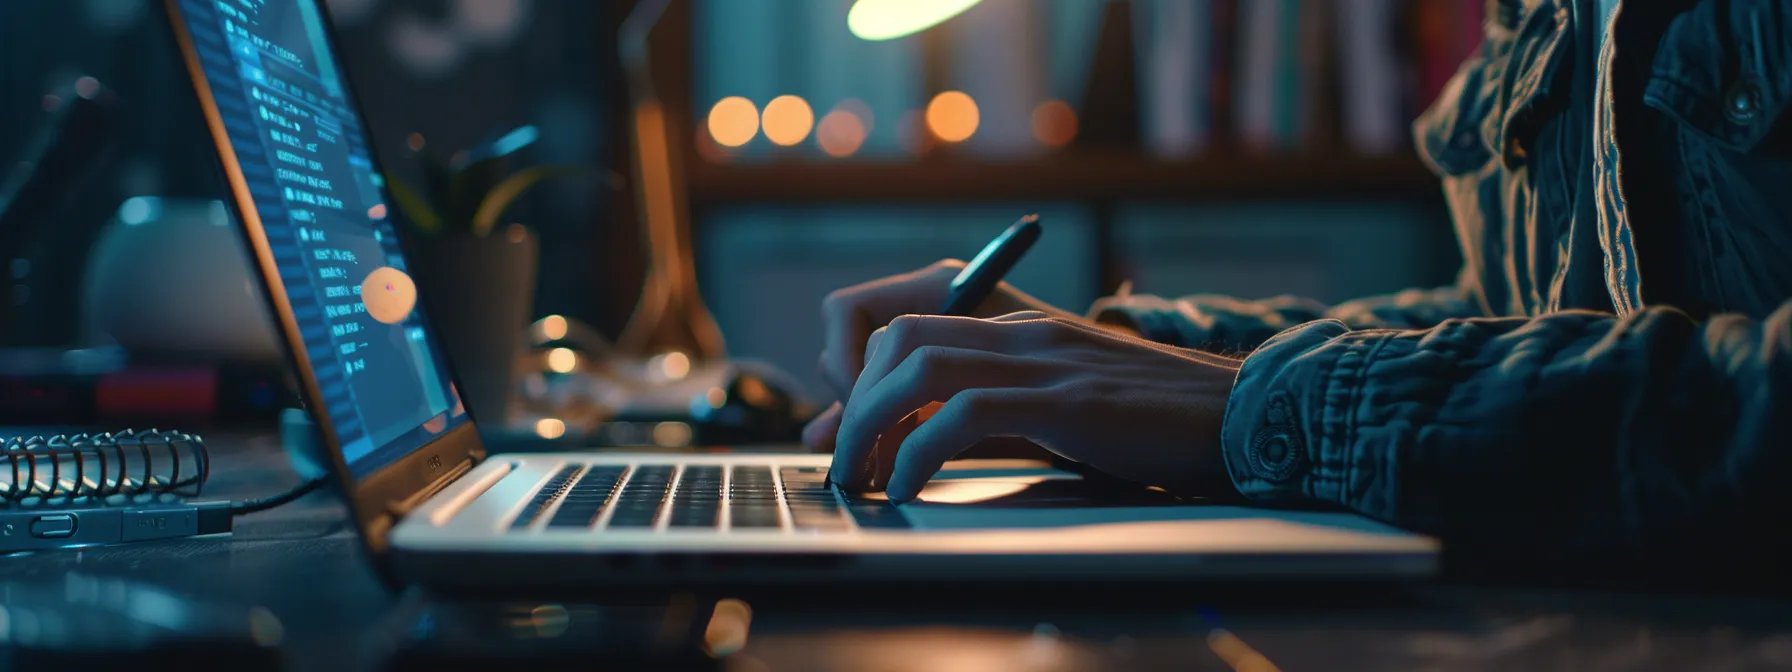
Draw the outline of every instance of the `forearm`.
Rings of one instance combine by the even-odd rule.
[[[1101,325],[1128,330],[1151,340],[1183,347],[1220,352],[1248,352],[1286,328],[1321,319],[1336,319],[1352,329],[1426,329],[1448,319],[1480,316],[1483,312],[1468,297],[1468,292],[1460,284],[1433,289],[1414,289],[1388,295],[1369,297],[1331,306],[1313,300],[1287,296],[1253,301],[1206,294],[1171,300],[1147,295],[1108,298],[1097,302],[1090,312],[1093,319]]]
[[[1335,503],[1405,527],[1442,535],[1447,544],[1498,545],[1522,554],[1667,552],[1718,544],[1740,549],[1779,542],[1773,530],[1791,509],[1785,484],[1792,470],[1792,311],[1790,304],[1762,321],[1727,316],[1700,324],[1671,309],[1654,309],[1626,318],[1591,313],[1564,313],[1537,318],[1450,321],[1426,331],[1352,331],[1340,322],[1317,322],[1279,335],[1246,360],[1228,408],[1222,438],[1230,476],[1241,493],[1256,500]],[[1750,521],[1763,525],[1752,535],[1723,535]]]

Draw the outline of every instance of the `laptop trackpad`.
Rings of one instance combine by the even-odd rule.
[[[1098,478],[1088,478],[1033,460],[965,460],[950,462],[925,487],[916,500],[900,507],[916,529],[949,530],[953,529],[1062,527],[1118,522],[1176,521],[1199,517],[1186,502],[1159,490]]]

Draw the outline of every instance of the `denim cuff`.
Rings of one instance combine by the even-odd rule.
[[[1254,500],[1285,500],[1303,498],[1326,498],[1326,489],[1341,489],[1341,480],[1312,477],[1324,466],[1323,452],[1327,445],[1348,445],[1345,422],[1361,371],[1361,352],[1354,348],[1323,348],[1329,342],[1350,330],[1338,320],[1322,320],[1293,327],[1276,335],[1245,359],[1227,404],[1221,431],[1221,446],[1234,487],[1243,495]]]

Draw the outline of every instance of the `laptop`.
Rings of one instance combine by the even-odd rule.
[[[953,461],[912,503],[894,504],[878,495],[844,493],[825,482],[830,456],[806,454],[562,452],[488,455],[466,411],[427,311],[431,297],[418,296],[361,114],[354,103],[325,9],[318,0],[163,0],[219,155],[253,262],[359,533],[381,570],[403,581],[444,587],[640,585],[644,584],[902,581],[1412,579],[1434,573],[1440,546],[1432,539],[1344,513],[1279,511],[1189,503],[1156,490],[1111,487],[1033,460]]]

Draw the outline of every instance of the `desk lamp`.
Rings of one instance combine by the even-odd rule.
[[[631,154],[634,191],[641,217],[648,256],[648,272],[639,302],[617,343],[623,352],[639,355],[665,355],[669,364],[675,356],[686,359],[676,368],[687,372],[694,363],[725,358],[724,340],[711,312],[704,306],[697,286],[685,183],[680,158],[673,153],[672,131],[666,112],[654,89],[649,60],[648,37],[671,0],[643,0],[632,9],[619,30],[618,49],[630,98]]]
[[[976,5],[981,0],[858,0],[848,12],[848,28],[856,36],[869,41],[887,40],[906,36],[929,28],[953,17]]]

